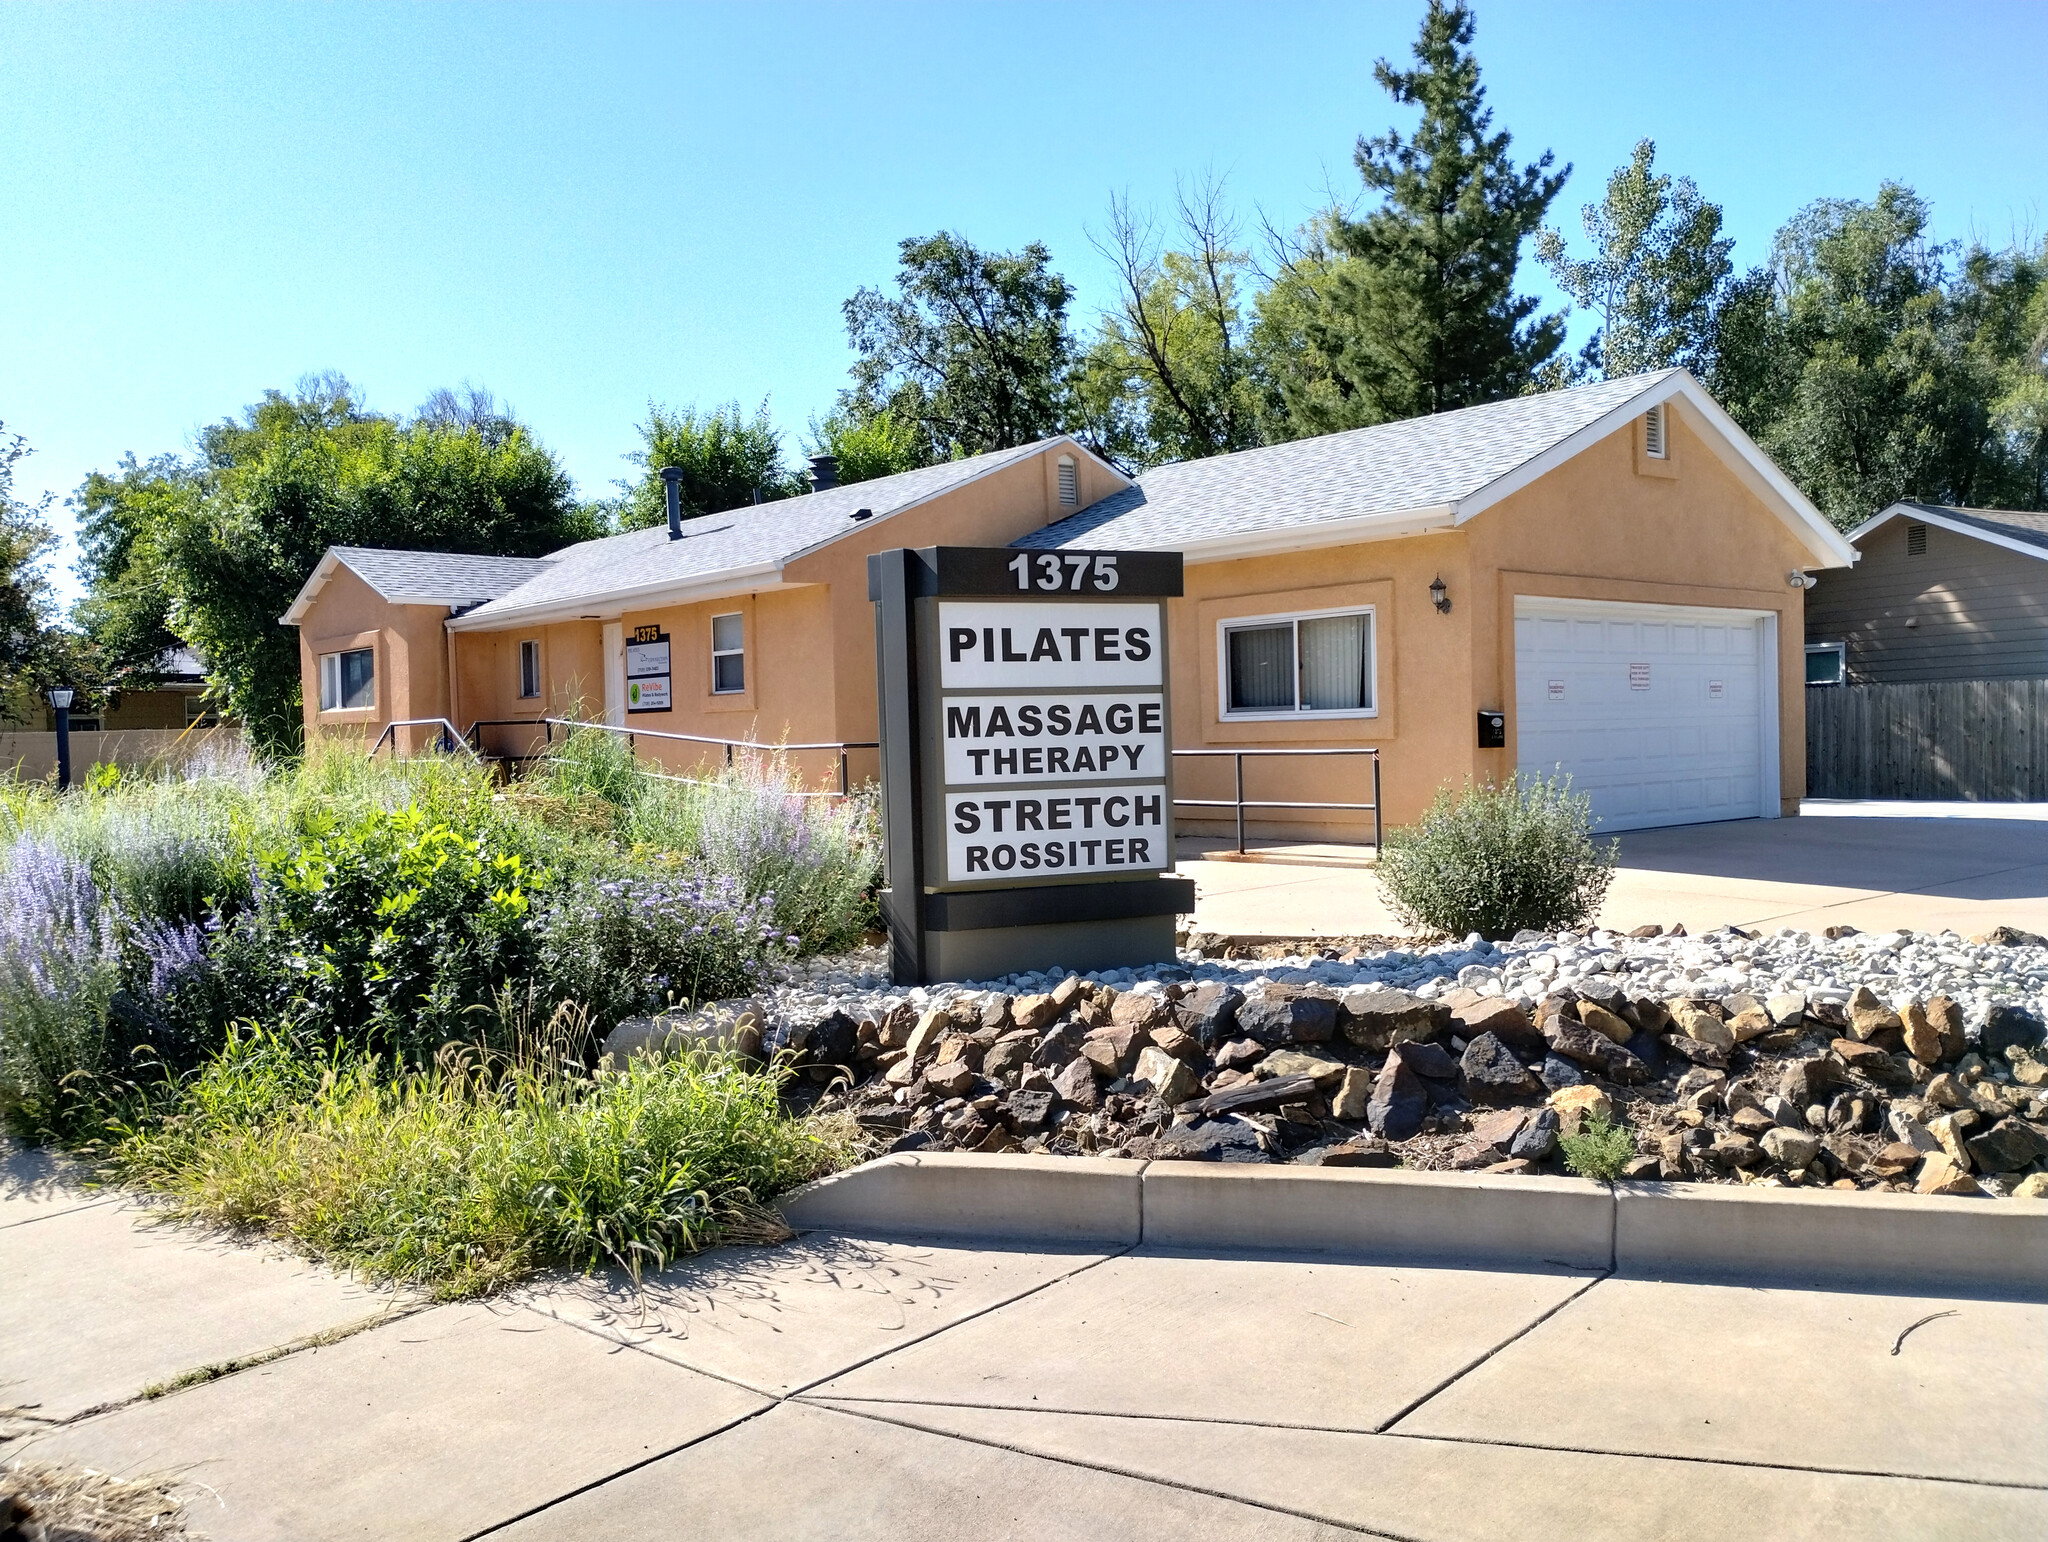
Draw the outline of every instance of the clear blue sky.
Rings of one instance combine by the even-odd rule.
[[[35,446],[21,490],[70,489],[123,454],[188,449],[194,429],[316,368],[342,370],[382,409],[410,409],[433,387],[473,380],[510,401],[590,493],[620,476],[646,402],[769,401],[791,439],[831,403],[849,362],[838,306],[857,286],[889,279],[899,238],[947,227],[994,248],[1043,239],[1080,293],[1083,322],[1111,297],[1105,268],[1086,242],[1112,187],[1163,203],[1180,173],[1220,170],[1239,204],[1293,222],[1319,204],[1325,184],[1353,192],[1352,142],[1398,119],[1369,73],[1376,56],[1406,60],[1419,3],[783,5],[656,7],[457,5],[1,5],[0,417]],[[1477,46],[1496,119],[1526,157],[1548,147],[1577,168],[1555,212],[1567,229],[1640,136],[1725,209],[1739,264],[1761,261],[1778,224],[1816,196],[1870,196],[1884,177],[1903,178],[1933,201],[1940,234],[2002,242],[2048,219],[2048,3],[1533,3],[1479,0]]]

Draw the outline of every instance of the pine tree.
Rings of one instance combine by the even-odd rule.
[[[1394,131],[1358,142],[1355,160],[1367,187],[1381,199],[1363,219],[1337,218],[1330,241],[1336,253],[1318,307],[1305,323],[1306,339],[1324,367],[1316,377],[1281,382],[1293,432],[1316,433],[1451,409],[1519,394],[1563,340],[1563,315],[1533,317],[1538,301],[1513,292],[1520,245],[1538,228],[1571,168],[1551,172],[1552,154],[1519,168],[1510,157],[1511,135],[1493,132],[1473,52],[1474,19],[1464,5],[1431,0],[1414,52],[1417,68],[1401,72],[1382,59],[1373,74],[1398,104],[1420,106],[1423,115],[1411,138]]]

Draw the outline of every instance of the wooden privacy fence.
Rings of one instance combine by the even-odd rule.
[[[1823,798],[2048,801],[2048,678],[1807,687],[1807,797]]]

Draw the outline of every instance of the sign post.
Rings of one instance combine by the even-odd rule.
[[[1178,553],[1046,551],[937,547],[882,552],[869,558],[869,597],[875,602],[887,887],[882,896],[897,983],[986,978],[1058,964],[1084,970],[1172,959],[1177,915],[1193,911],[1193,882],[1162,876],[1174,866],[1169,684],[1165,600],[1183,592]]]

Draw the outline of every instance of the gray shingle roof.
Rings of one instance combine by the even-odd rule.
[[[1167,548],[1227,537],[1453,504],[1478,491],[1678,372],[1662,371],[1160,467],[1142,474],[1138,484],[1012,544],[1023,547],[1100,546]]]
[[[1920,510],[2013,539],[2048,552],[2048,513],[1953,507],[1913,502],[1903,502],[1896,507]]]
[[[871,509],[875,518],[885,517],[1009,464],[1029,458],[1060,440],[1046,441],[684,521],[682,539],[671,541],[666,524],[582,543],[554,554],[545,570],[472,613],[479,619],[571,604],[643,586],[711,580],[726,571],[782,562],[857,527],[851,516],[858,509]]]
[[[489,600],[510,593],[553,566],[554,558],[527,558],[336,546],[331,553],[383,597],[390,601],[460,605]]]

